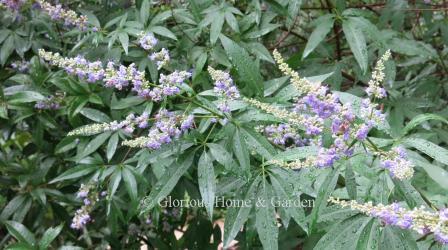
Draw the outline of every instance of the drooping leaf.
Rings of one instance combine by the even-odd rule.
[[[368,61],[368,57],[366,41],[363,33],[356,24],[356,20],[354,20],[350,17],[343,21],[342,25],[343,31],[345,35],[351,50],[362,71],[365,73],[367,71]]]
[[[63,225],[60,225],[56,227],[55,228],[51,227],[46,230],[41,239],[39,243],[39,247],[42,249],[47,249],[50,245],[53,240],[59,235],[63,227]]]
[[[242,201],[246,201],[251,204],[244,204],[241,206],[233,206],[228,209],[225,220],[224,229],[224,239],[223,243],[224,247],[228,247],[248,218],[251,210],[253,206],[254,198],[261,180],[261,176],[257,176],[251,184],[244,196]]]
[[[336,184],[339,174],[338,169],[334,168],[330,171],[329,171],[325,179],[319,188],[319,189],[315,203],[315,205],[311,213],[310,218],[310,224],[309,228],[311,233],[315,230],[316,230],[315,226],[317,222],[320,213],[326,205],[328,199]]]
[[[249,55],[244,48],[240,47],[237,43],[226,37],[221,35],[220,39],[225,50],[229,58],[239,75],[242,82],[246,83],[248,85],[246,89],[247,89],[248,94],[252,95],[254,94],[262,96],[263,92],[263,87],[262,83],[263,81],[259,69],[256,65],[251,59]]]
[[[448,165],[448,150],[445,149],[431,142],[424,139],[418,138],[407,138],[403,140],[404,144],[415,148],[421,152],[422,152],[434,159],[446,165]]]
[[[257,195],[257,201],[255,206],[256,216],[256,227],[259,237],[264,249],[274,250],[278,249],[278,228],[275,213],[275,209],[271,202],[271,197],[273,197],[273,193],[272,188],[270,184],[268,184],[266,180],[262,180]]]
[[[146,213],[159,203],[160,201],[168,195],[175,186],[179,180],[192,164],[194,156],[194,153],[190,152],[185,157],[185,155],[180,159],[172,163],[166,170],[164,174],[155,185],[148,196],[144,198],[144,199],[140,205],[140,214]]]
[[[30,232],[28,228],[27,228],[22,224],[15,221],[6,221],[5,224],[7,229],[10,234],[20,242],[24,242],[29,244],[31,245],[35,244],[36,239],[35,238],[34,234]]]
[[[204,151],[199,160],[198,165],[198,173],[199,189],[208,214],[211,221],[213,218],[213,210],[215,199],[216,186],[214,168],[212,160],[207,151]]]
[[[313,32],[311,34],[308,40],[305,48],[302,55],[302,59],[305,58],[321,43],[332,28],[334,23],[334,15],[330,14],[328,14],[318,18],[315,22],[317,23],[317,25]]]

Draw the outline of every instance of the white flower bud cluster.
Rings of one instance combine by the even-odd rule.
[[[414,230],[420,234],[425,235],[429,233],[433,233],[436,240],[443,244],[448,244],[448,209],[442,209],[437,212],[428,212],[423,206],[418,208],[417,207],[411,210],[403,208],[397,203],[393,203],[390,205],[382,205],[384,204],[373,205],[372,201],[362,204],[361,204],[354,200],[348,201],[341,200],[338,198],[330,197],[328,201],[343,207],[349,207],[353,210],[356,210],[369,216],[381,219],[385,224],[397,226],[403,229],[410,229]]]
[[[370,98],[376,98],[380,99],[386,97],[387,94],[384,88],[380,86],[383,84],[383,83],[385,76],[384,72],[385,68],[384,63],[391,57],[391,53],[390,50],[387,50],[380,59],[377,63],[373,72],[372,71],[372,76],[368,83],[368,87],[366,88],[366,92]]]

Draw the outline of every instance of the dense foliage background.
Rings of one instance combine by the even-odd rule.
[[[182,1],[121,1],[117,0],[61,1],[62,6],[88,18],[86,27],[64,24],[64,20],[55,20],[45,12],[41,1],[3,1],[0,10],[0,187],[0,248],[21,249],[105,249],[136,249],[145,244],[150,249],[214,249],[222,245],[248,249],[438,249],[444,246],[431,234],[423,236],[413,231],[385,225],[382,221],[327,202],[329,196],[366,202],[389,204],[396,202],[409,209],[422,206],[433,212],[444,208],[448,202],[447,100],[448,88],[448,1],[347,1],[333,0],[319,1],[277,0],[221,1],[198,0]],[[387,114],[387,122],[369,132],[369,141],[378,147],[390,149],[393,144],[405,147],[415,172],[410,180],[397,180],[381,167],[375,154],[368,153],[364,142],[354,144],[356,155],[338,161],[331,167],[294,170],[264,163],[268,160],[294,160],[317,154],[311,147],[289,147],[272,143],[257,127],[278,123],[278,118],[257,109],[240,100],[230,101],[231,115],[223,114],[217,104],[207,66],[229,71],[241,95],[284,107],[290,106],[299,94],[277,68],[271,53],[275,48],[281,53],[289,66],[314,82],[323,82],[331,89],[341,94],[341,101],[359,104],[376,62],[389,48],[393,56],[386,62],[384,87],[389,95],[380,101],[380,109]],[[161,73],[183,70],[193,73],[179,93],[157,102],[139,97],[130,88],[114,89],[90,83],[44,61],[38,49],[59,53],[65,57],[84,56],[87,60],[136,65],[149,81],[157,83]],[[162,108],[195,115],[193,127],[172,142],[156,150],[127,147],[121,142],[144,134],[144,129],[137,128],[133,135],[121,130],[104,132],[89,136],[67,136],[68,132],[87,124],[125,120],[130,113],[141,114],[145,111],[152,117]],[[239,199],[269,198],[274,196],[289,199],[299,198],[312,201],[314,206],[301,208],[247,207],[212,207],[210,202],[216,197]],[[171,61],[160,69],[138,42],[142,34],[152,33],[158,40],[157,49],[167,48]],[[94,203],[89,209],[91,221],[79,231],[70,227],[75,211],[85,205],[77,192],[85,187]],[[161,208],[156,201],[169,195],[174,199],[204,199],[208,208]]]

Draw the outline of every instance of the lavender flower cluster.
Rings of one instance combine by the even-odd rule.
[[[309,145],[309,139],[305,138],[301,138],[297,131],[289,124],[282,124],[275,125],[269,125],[262,128],[263,133],[265,134],[268,140],[275,144],[285,146],[289,145],[290,146],[295,146],[300,147],[304,146]]]
[[[169,63],[170,59],[169,51],[166,48],[162,48],[159,52],[153,52],[150,56],[149,54],[149,59],[155,62],[157,66],[158,70],[165,66]],[[142,32],[140,35],[139,43],[141,47],[145,50],[149,51],[153,51],[158,42],[158,40],[156,39],[152,33],[146,33],[146,34]]]
[[[71,27],[72,26],[78,27],[81,30],[86,30],[87,28],[87,16],[81,15],[80,16],[75,12],[71,10],[62,8],[62,5],[58,4],[59,5],[54,6],[47,2],[43,0],[37,0],[37,2],[40,6],[42,10],[43,11],[47,13],[51,18],[53,20],[64,21],[64,25]]]
[[[60,106],[61,98],[59,97],[50,96],[44,100],[39,101],[38,100],[34,106],[36,109],[43,110],[56,110],[60,108]]]
[[[93,209],[95,204],[99,201],[99,196],[104,197],[108,194],[104,191],[99,194],[95,189],[95,185],[91,183],[87,184],[82,184],[76,196],[78,199],[82,199],[83,205],[81,208],[77,209],[71,223],[70,228],[79,230],[85,227],[87,223],[91,221],[92,219],[90,215]]]
[[[16,61],[10,64],[11,68],[21,73],[27,73],[29,69],[30,63],[30,62],[22,60],[23,61]]]
[[[208,67],[208,71],[211,77],[214,81],[214,92],[217,94],[221,101],[218,106],[219,110],[225,113],[230,113],[230,108],[228,104],[228,100],[234,100],[240,98],[240,94],[239,91],[235,85],[232,78],[231,78],[229,73],[220,70],[216,70],[211,67]]]
[[[292,110],[280,109],[270,105],[262,103],[253,99],[245,98],[248,103],[275,116],[288,122],[291,126],[282,125],[278,127],[268,127],[267,135],[275,144],[284,145],[287,138],[303,138],[320,147],[317,155],[307,160],[306,165],[297,161],[293,163],[283,163],[276,161],[275,164],[297,168],[311,165],[321,168],[329,167],[342,157],[353,155],[353,142],[366,140],[368,133],[373,127],[378,126],[385,122],[385,115],[378,109],[378,105],[373,103],[368,99],[363,100],[360,109],[360,118],[364,122],[360,123],[356,120],[350,103],[342,104],[336,94],[330,92],[328,88],[318,83],[313,83],[301,77],[285,63],[280,53],[274,50],[274,57],[284,75],[289,76],[292,85],[302,94],[296,99]],[[405,160],[400,153],[392,152],[387,154],[387,168],[392,176],[401,179],[411,178],[413,172],[411,163]],[[382,98],[386,96],[384,90],[380,86],[384,78],[384,63],[390,56],[389,50],[381,58],[377,64],[366,92],[373,98]],[[332,145],[324,148],[321,142],[326,120],[329,120],[333,141]],[[304,131],[304,136],[290,130],[292,126]],[[220,84],[214,91],[220,91],[228,85]],[[215,73],[211,71],[212,78]]]
[[[391,175],[392,176],[399,179],[408,179],[412,177],[414,172],[413,165],[408,159],[407,161],[407,155],[405,149],[401,147],[395,147],[390,151],[380,154],[380,163],[383,168],[388,169]]]
[[[107,131],[116,131],[121,129],[127,133],[132,133],[137,127],[143,129],[148,127],[149,114],[147,112],[143,112],[140,116],[135,116],[137,115],[131,113],[127,116],[125,120],[121,121],[114,121],[109,123],[105,123],[93,124],[81,127],[74,130],[68,133],[67,136],[86,135],[90,135],[99,133]]]
[[[194,119],[193,115],[186,116],[182,115],[178,115],[173,112],[162,109],[155,116],[155,121],[147,136],[139,137],[135,139],[124,141],[122,144],[131,147],[144,147],[148,148],[152,150],[159,149],[162,145],[170,143],[175,139],[180,137],[183,133],[187,131],[193,127]]]
[[[13,12],[18,12],[23,4],[27,1],[25,0],[0,0],[0,8],[3,7],[7,8],[8,9]]]
[[[139,43],[142,48],[146,50],[153,50],[156,45],[157,45],[158,41],[152,33],[147,33],[146,35],[143,31],[142,33],[140,33]]]
[[[437,212],[432,212],[426,211],[424,207],[416,208],[409,210],[402,207],[397,203],[393,203],[390,205],[382,205],[384,204],[373,205],[372,202],[361,204],[354,200],[348,201],[339,200],[338,198],[330,197],[328,201],[343,207],[349,207],[353,210],[356,210],[373,217],[381,219],[385,224],[397,226],[403,229],[410,229],[414,230],[420,234],[425,235],[429,233],[433,233],[436,240],[443,244],[448,244],[448,209],[444,208]]]
[[[191,75],[191,73],[184,71],[176,71],[166,76],[162,74],[160,78],[161,85],[153,84],[146,80],[145,73],[136,69],[135,64],[130,64],[129,66],[117,65],[113,62],[108,62],[105,69],[100,61],[91,62],[80,56],[72,58],[63,57],[58,53],[47,52],[41,49],[39,52],[39,56],[52,65],[62,68],[69,74],[74,75],[91,83],[102,81],[104,82],[104,86],[121,90],[128,86],[132,86],[132,90],[136,92],[141,97],[155,101],[161,101],[164,97],[173,95],[180,92],[179,85],[183,84]]]

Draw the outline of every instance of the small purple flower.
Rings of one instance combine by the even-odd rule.
[[[361,124],[356,132],[356,138],[361,141],[365,140],[367,137],[367,135],[370,129],[370,127],[365,124]]]
[[[441,209],[439,212],[439,219],[442,221],[447,222],[448,220],[448,208],[443,208],[445,209]]]
[[[437,230],[434,232],[434,236],[435,240],[443,244],[448,244],[448,234],[444,233],[440,230]]]
[[[146,50],[151,50],[157,45],[158,41],[154,36],[152,33],[147,33],[146,36],[143,32],[139,40],[140,47],[141,47]]]
[[[316,163],[317,167],[322,168],[331,167],[334,163],[334,162],[340,158],[340,156],[339,156],[334,148],[327,149],[325,148],[321,148],[319,151],[316,161]]]
[[[182,122],[180,127],[182,131],[185,131],[193,127],[194,120],[194,116],[193,115],[189,115],[189,116],[185,118]]]
[[[79,198],[85,198],[87,197],[89,192],[87,191],[89,190],[82,190],[78,192],[76,197]]]

